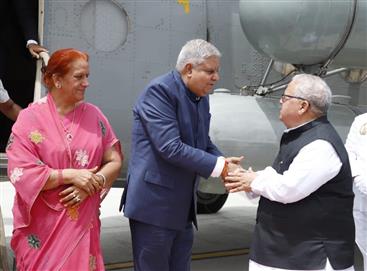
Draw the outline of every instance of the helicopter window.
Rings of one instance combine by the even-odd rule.
[[[84,37],[91,46],[98,50],[108,52],[116,50],[126,42],[128,30],[128,17],[126,11],[119,5],[113,1],[102,1],[92,0],[85,5],[81,13],[81,27]]]

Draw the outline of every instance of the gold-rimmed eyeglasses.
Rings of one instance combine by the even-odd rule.
[[[305,101],[306,101],[308,100],[302,97],[290,95],[284,94],[282,94],[280,99],[281,103],[285,103],[287,101],[291,99],[297,99]]]

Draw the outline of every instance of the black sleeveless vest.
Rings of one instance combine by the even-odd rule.
[[[326,117],[322,117],[284,134],[281,139],[279,152],[272,167],[280,174],[287,170],[295,157],[304,146],[318,139],[326,140],[333,146],[342,163],[340,172],[317,190],[302,200],[293,203],[285,204],[269,200],[261,196],[258,208],[255,229],[250,254],[250,259],[260,264],[273,267],[287,269],[315,270],[324,268],[328,257],[333,269],[346,269],[354,264],[354,237],[353,202],[354,196],[352,189],[352,179],[348,156],[341,139]]]

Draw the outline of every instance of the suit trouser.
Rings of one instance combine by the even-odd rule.
[[[188,223],[184,230],[174,230],[160,227],[144,223],[130,219],[130,227],[132,240],[134,263],[134,271],[190,271],[191,256],[193,241],[193,231],[192,222]]]

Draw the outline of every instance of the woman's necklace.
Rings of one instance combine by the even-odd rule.
[[[74,123],[76,110],[75,105],[74,105],[72,121],[69,129],[66,128],[64,124],[62,119],[60,119],[60,121],[64,131],[66,139],[69,143],[71,142],[73,138],[73,134],[72,134]]]

